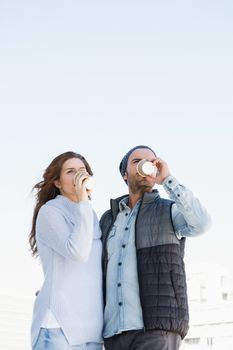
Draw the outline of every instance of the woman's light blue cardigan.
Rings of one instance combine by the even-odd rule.
[[[61,327],[70,345],[77,345],[89,342],[102,342],[102,336],[103,318],[102,285],[101,254],[102,254],[101,234],[97,217],[91,206],[90,202],[82,202],[76,203],[59,194],[55,199],[49,201],[42,206],[38,214],[36,225],[36,237],[39,256],[41,261],[44,274],[44,282],[36,299],[34,306],[31,332],[32,346],[36,343],[42,322],[44,318],[46,311],[50,309]]]

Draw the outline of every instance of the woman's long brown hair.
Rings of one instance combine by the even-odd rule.
[[[46,169],[43,175],[43,180],[36,184],[32,189],[37,191],[36,196],[36,203],[33,214],[31,231],[29,235],[29,242],[31,250],[33,256],[37,255],[36,234],[36,222],[39,211],[42,205],[44,205],[48,201],[55,198],[60,193],[58,188],[54,185],[54,181],[59,179],[60,177],[62,167],[65,161],[72,158],[77,158],[81,160],[84,164],[88,173],[93,176],[93,173],[90,166],[84,157],[80,154],[71,151],[61,154],[53,159],[49,166]]]

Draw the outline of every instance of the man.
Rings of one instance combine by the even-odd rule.
[[[104,213],[100,222],[103,235],[103,260],[105,299],[104,330],[105,350],[175,350],[179,349],[181,341],[187,333],[189,321],[185,273],[183,260],[185,243],[185,238],[203,233],[209,227],[210,218],[206,210],[194,196],[191,191],[179,183],[171,174],[165,161],[157,157],[154,151],[147,146],[140,145],[133,148],[125,155],[120,164],[120,172],[128,187],[128,195],[119,198],[111,201],[111,209]],[[157,167],[158,173],[142,177],[137,170],[137,163],[144,158]],[[171,200],[160,198],[158,190],[152,190],[155,184],[163,186]]]

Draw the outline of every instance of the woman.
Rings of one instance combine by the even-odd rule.
[[[66,152],[56,157],[44,172],[43,180],[34,186],[37,191],[36,202],[29,241],[33,255],[39,255],[44,273],[44,282],[36,299],[34,306],[32,328],[32,350],[39,350],[98,350],[102,349],[102,327],[103,323],[101,255],[102,251],[101,236],[97,217],[91,206],[90,197],[90,192],[86,187],[87,179],[94,174],[85,158],[79,154],[72,152]]]

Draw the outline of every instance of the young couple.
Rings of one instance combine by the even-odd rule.
[[[36,201],[29,240],[33,255],[40,258],[44,275],[44,281],[35,300],[31,332],[33,350],[101,350],[103,346],[107,350],[179,350],[181,341],[187,333],[189,320],[185,272],[183,258],[186,237],[195,236],[207,230],[211,221],[208,213],[191,191],[172,176],[167,164],[148,146],[140,145],[128,151],[120,163],[120,172],[128,188],[128,194],[111,201],[111,209],[104,213],[99,224],[97,216],[91,204],[88,182],[93,173],[86,159],[78,153],[67,152],[57,156],[45,170],[42,181],[35,185]],[[138,163],[145,159],[155,171],[148,174],[138,170]],[[164,199],[160,197],[157,189],[153,189],[155,185],[162,185],[171,199]]]

